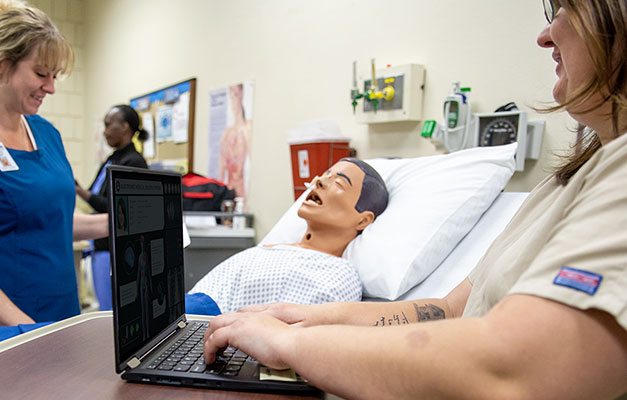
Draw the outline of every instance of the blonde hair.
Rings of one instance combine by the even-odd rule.
[[[74,53],[70,44],[45,13],[20,1],[15,1],[0,0],[0,60],[9,62],[8,73],[12,72],[20,61],[30,55],[32,51],[37,51],[39,60],[49,71],[59,71],[59,75],[66,76],[72,72],[74,64]]]
[[[627,5],[625,1],[607,0],[560,0],[559,4],[567,13],[569,20],[586,45],[594,66],[594,76],[586,83],[572,94],[560,105],[548,108],[544,111],[556,111],[572,107],[580,107],[596,94],[600,95],[601,100],[581,112],[589,112],[599,108],[608,103],[611,105],[611,117],[614,137],[621,135],[625,122],[621,117],[627,109]],[[557,168],[554,175],[561,184],[565,185],[568,181],[592,156],[602,145],[595,131],[579,127],[580,136],[571,155],[565,157],[565,162]]]

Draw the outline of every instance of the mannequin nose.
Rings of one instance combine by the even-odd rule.
[[[318,178],[318,182],[317,186],[322,187],[323,187],[327,186],[329,182],[332,178],[331,174],[325,174]]]

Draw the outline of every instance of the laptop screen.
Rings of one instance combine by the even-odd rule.
[[[118,167],[109,167],[109,188],[110,224],[114,319],[117,365],[133,356],[152,339],[184,314],[184,289],[181,176],[174,173]]]

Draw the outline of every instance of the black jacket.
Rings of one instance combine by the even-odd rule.
[[[96,177],[100,174],[102,170],[109,161],[113,165],[119,165],[143,168],[148,168],[146,161],[143,157],[135,148],[134,144],[132,143],[123,148],[114,152],[100,167]],[[99,213],[104,213],[108,212],[107,196],[108,192],[108,183],[106,179],[98,193],[92,193],[88,201],[92,208]],[[108,238],[94,240],[94,246],[96,250],[108,250]],[[90,191],[95,181],[94,182],[90,187]]]

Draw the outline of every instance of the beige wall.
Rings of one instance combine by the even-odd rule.
[[[460,80],[464,86],[471,86],[474,112],[488,112],[512,100],[525,109],[551,100],[551,88],[556,79],[550,50],[540,49],[534,41],[545,23],[540,2],[535,0],[315,0],[80,0],[54,0],[54,12],[58,4],[85,5],[82,28],[75,28],[74,42],[84,56],[77,69],[87,94],[77,106],[77,119],[83,118],[83,149],[77,150],[73,138],[68,150],[77,174],[85,183],[91,181],[97,167],[94,140],[104,112],[111,105],[155,89],[193,77],[197,78],[195,170],[206,175],[208,136],[208,94],[210,90],[250,79],[255,81],[251,182],[249,208],[255,215],[259,238],[266,233],[293,200],[286,132],[305,120],[324,117],[334,118],[363,158],[383,156],[411,157],[436,153],[431,143],[419,137],[421,123],[400,123],[367,126],[355,123],[349,98],[353,59],[360,62],[360,75],[367,76],[369,58],[376,58],[379,65],[419,63],[427,68],[423,113],[425,119],[441,119],[441,106],[452,81]],[[507,187],[513,191],[528,191],[543,177],[554,158],[550,155],[553,150],[567,147],[572,135],[567,129],[574,124],[566,115],[538,116],[531,112],[530,119],[543,118],[548,122],[542,160],[529,165],[525,173],[517,173]],[[67,21],[58,16],[63,29]]]
[[[28,3],[39,8],[52,18],[55,23],[71,43],[75,51],[76,61],[73,74],[68,78],[57,83],[55,94],[46,98],[40,110],[39,114],[50,121],[61,133],[68,158],[76,174],[85,169],[91,168],[90,158],[85,157],[85,150],[86,140],[84,133],[86,110],[84,106],[86,95],[85,90],[84,43],[84,3],[80,0],[33,0]]]

